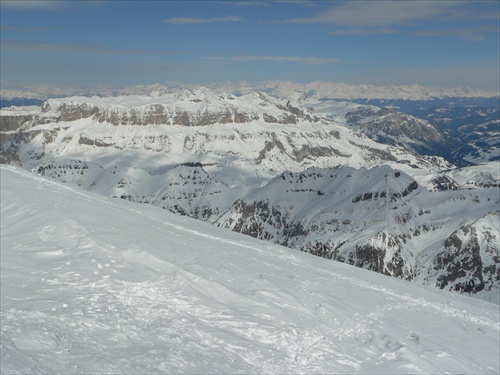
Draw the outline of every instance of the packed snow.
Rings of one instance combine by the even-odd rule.
[[[8,166],[1,166],[1,373],[18,373],[267,373],[499,373],[499,309],[494,304],[414,284],[263,242],[184,217],[176,216],[156,207],[107,198]]]

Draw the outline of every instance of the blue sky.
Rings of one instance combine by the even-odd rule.
[[[377,84],[417,84],[433,87],[449,87],[468,86],[474,88],[499,89],[499,26],[500,4],[499,0],[489,1],[418,0],[414,1],[120,1],[56,1],[0,0],[1,49],[0,60],[1,85],[6,88],[15,88],[27,85],[40,85],[80,87],[109,86],[120,88],[133,85],[171,82],[199,84],[233,81],[289,80],[299,82],[322,81]]]

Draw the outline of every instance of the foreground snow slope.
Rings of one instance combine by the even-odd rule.
[[[499,314],[497,305],[413,284],[260,241],[198,221],[173,215],[157,207],[139,205],[86,192],[11,167],[1,166],[1,373],[343,373],[499,373]]]

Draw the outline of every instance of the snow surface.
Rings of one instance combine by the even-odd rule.
[[[1,166],[1,373],[295,373],[499,373],[500,320],[498,305],[417,285],[260,241],[184,217],[176,216],[156,207],[114,200],[50,180],[10,166]]]

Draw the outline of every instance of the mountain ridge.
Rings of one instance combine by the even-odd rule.
[[[491,163],[487,174],[466,170],[457,173],[450,163],[437,156],[424,156],[400,147],[380,144],[346,127],[339,119],[358,105],[340,103],[339,116],[330,118],[321,115],[294,99],[275,98],[263,93],[253,93],[238,97],[205,89],[194,91],[184,89],[166,94],[158,89],[155,95],[102,98],[73,97],[47,100],[43,107],[9,108],[1,110],[2,130],[1,158],[4,163],[18,163],[40,174],[112,197],[156,205],[170,211],[330,258],[394,276],[473,294],[490,300],[500,282],[497,235],[493,225],[474,225],[488,214],[498,217],[496,190],[500,178]],[[464,276],[455,269],[470,249],[477,254]],[[444,275],[429,271],[440,262],[449,268]],[[479,239],[464,240],[473,230],[489,240],[484,243]],[[185,122],[174,122],[179,113],[187,113]],[[444,217],[437,214],[433,204],[446,210]],[[431,193],[426,190],[450,190],[441,194]],[[455,237],[464,245],[446,246],[447,241],[458,244]],[[453,262],[448,255],[454,252],[460,253]],[[427,259],[419,263],[422,248]],[[372,183],[375,190],[359,188]],[[241,122],[235,121],[238,114],[245,114]],[[400,189],[394,189],[402,181],[406,182]],[[366,219],[355,215],[364,213]],[[278,192],[271,186],[280,186]]]
[[[323,81],[318,81],[307,83],[300,83],[289,81],[278,81],[216,83],[207,86],[218,92],[228,92],[240,95],[256,91],[263,91],[281,97],[289,96],[291,92],[299,92],[308,95],[313,95],[317,98],[342,99],[348,100],[357,99],[363,99],[367,100],[378,99],[391,100],[395,99],[412,100],[416,101],[423,100],[453,98],[492,98],[500,96],[499,91],[474,89],[466,87],[452,88],[434,88],[415,85],[384,85],[352,84]],[[119,89],[109,87],[95,88],[54,88],[47,86],[35,86],[22,89],[1,89],[0,94],[1,100],[11,100],[18,98],[45,100],[49,98],[79,95],[91,96],[95,95],[102,96],[137,95],[159,95],[174,91],[181,88],[195,89],[203,85],[171,83],[162,84],[157,83],[149,85],[141,85]]]

